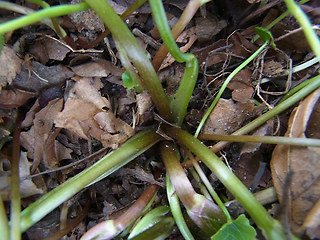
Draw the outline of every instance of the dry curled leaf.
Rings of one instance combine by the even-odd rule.
[[[320,149],[315,147],[301,147],[282,145],[277,145],[272,155],[271,166],[273,182],[280,202],[283,206],[286,206],[291,217],[291,228],[293,232],[300,235],[306,233],[312,239],[319,239],[320,237],[318,222],[320,222],[319,211],[320,206],[319,202],[320,196],[320,167],[319,163],[320,155]],[[299,137],[306,138],[305,132],[309,127],[308,123],[310,122],[313,116],[312,112],[320,112],[320,106],[319,101],[320,95],[320,88],[304,100],[299,105],[291,114],[287,131],[285,136],[292,137]],[[313,131],[320,132],[319,125],[313,125]],[[289,196],[285,202],[283,198],[285,191],[288,191]],[[286,183],[287,175],[291,175],[291,181]],[[310,221],[310,218],[317,222]]]
[[[32,156],[33,160],[32,173],[36,169],[41,161],[42,161],[47,140],[52,131],[54,121],[53,120],[56,115],[61,111],[63,104],[63,99],[55,99],[50,101],[46,107],[42,109],[37,113],[35,115],[32,128],[27,132],[22,132],[20,136],[21,141],[21,145],[25,147],[28,151],[30,157]]]
[[[89,78],[83,78],[75,84],[73,90],[74,96],[69,98],[66,102],[63,111],[59,113],[55,116],[55,121],[56,127],[66,128],[76,134],[80,137],[89,140],[93,137],[102,142],[103,146],[106,147],[116,148],[134,134],[134,130],[129,125],[120,119],[115,117],[115,116],[111,110],[111,105],[108,99],[101,96],[98,90],[102,87],[100,80],[96,80]]]

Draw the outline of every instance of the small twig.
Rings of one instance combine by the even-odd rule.
[[[132,31],[134,35],[141,38],[144,42],[152,47],[157,50],[161,47],[161,44],[155,40],[153,38],[142,32],[138,29],[136,28],[135,27]]]
[[[104,155],[105,153],[109,148],[103,148],[92,154],[91,155],[77,161],[72,163],[65,166],[54,169],[47,170],[39,173],[28,176],[25,176],[25,177],[21,179],[21,181],[32,178],[42,175],[47,174],[54,172],[60,171],[65,169],[70,168],[83,162],[89,160],[94,157],[96,157],[100,155]]]

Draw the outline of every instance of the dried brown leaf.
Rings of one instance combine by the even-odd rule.
[[[227,22],[224,20],[219,20],[213,15],[209,15],[211,16],[205,17],[207,18],[201,17],[196,18],[196,34],[201,42],[210,40],[216,35],[224,28],[227,26]]]
[[[73,91],[75,95],[68,99],[62,112],[57,114],[55,121],[56,127],[66,128],[76,134],[80,137],[89,140],[93,137],[102,142],[105,147],[117,148],[119,144],[123,143],[126,140],[133,135],[134,131],[129,125],[120,119],[115,117],[111,110],[111,104],[107,99],[101,96],[98,90],[102,87],[100,80],[88,78],[81,78],[74,86]]]
[[[108,111],[110,112],[101,112],[95,115],[94,118],[97,122],[99,125],[101,129],[105,130],[105,131],[101,136],[101,141],[104,147],[110,147],[114,149],[115,149],[119,146],[118,145],[124,142],[134,134],[134,130],[125,122],[120,119],[115,117],[112,112]]]
[[[33,122],[34,124],[34,136],[35,140],[34,145],[34,160],[32,168],[32,173],[37,168],[43,157],[46,141],[52,131],[54,121],[54,117],[61,111],[63,104],[63,99],[55,99],[51,101],[50,101],[46,107],[42,109],[36,114],[35,113],[35,118]]]
[[[35,96],[35,94],[31,92],[24,91],[22,90],[16,89],[14,90],[2,90],[0,93],[0,107],[8,109],[9,108],[14,108],[18,107],[22,105],[29,99]]]
[[[202,133],[207,134],[214,134],[227,135],[239,129],[243,123],[245,121],[260,114],[263,108],[263,105],[257,106],[254,105],[253,101],[249,101],[243,104],[239,102],[234,103],[232,99],[228,100],[221,98],[218,102],[214,109],[211,113],[203,128]]]
[[[59,113],[54,116],[54,120],[56,127],[66,128],[68,129],[79,136],[80,137],[89,140],[87,133],[83,128],[80,123],[81,122],[89,119],[93,119],[93,116],[97,113],[102,111],[90,102],[81,99],[73,98],[69,98],[66,102],[63,111]]]
[[[94,78],[96,79],[88,78],[83,78],[77,82],[74,86],[73,91],[75,93],[76,97],[85,101],[91,103],[99,109],[101,109],[101,110],[106,108],[111,109],[111,105],[109,101],[106,98],[102,97],[98,91],[103,86],[100,80],[101,79]]]
[[[137,107],[137,113],[139,117],[139,124],[141,125],[144,121],[145,119],[144,114],[151,108],[152,104],[152,102],[150,94],[146,91],[145,91],[141,93],[136,95]]]
[[[66,54],[70,52],[70,49],[57,40],[56,40],[49,38],[45,38],[42,42],[45,48],[48,55],[49,59],[60,61],[63,61],[66,56]]]
[[[8,84],[12,84],[11,83],[16,76],[21,70],[21,68],[22,60],[16,56],[16,55],[15,51],[10,48],[6,46],[4,46],[1,53],[0,58],[0,92],[2,88]]]
[[[304,231],[309,232],[316,232],[314,228],[315,224],[308,225],[310,222],[306,218],[311,212],[319,200],[320,196],[320,169],[319,165],[320,149],[313,147],[298,147],[281,145],[277,145],[273,153],[271,163],[272,176],[275,188],[280,202],[288,207],[291,218],[291,228],[294,233],[299,234],[303,234]],[[320,88],[304,100],[299,105],[291,114],[288,129],[285,136],[292,137],[299,137],[306,138],[305,133],[311,115],[313,111],[319,111],[319,104],[316,104],[320,97]],[[283,202],[283,195],[286,188],[289,193],[289,197],[288,202]],[[292,174],[290,183],[285,184],[288,173]],[[312,238],[320,238],[320,235],[315,236],[308,236]],[[316,131],[320,130],[318,127]]]
[[[43,65],[36,61],[32,61],[31,66],[27,67],[23,67],[22,71],[17,75],[11,84],[19,88],[35,92],[38,92],[44,88],[49,86],[56,85],[64,83],[67,79],[73,77],[74,73],[66,68],[60,65],[52,66],[48,67]]]
[[[233,78],[228,85],[229,89],[233,90],[232,95],[232,99],[239,102],[244,103],[246,103],[252,96],[254,92],[251,81],[252,81],[252,71],[246,68],[236,74]]]
[[[74,73],[82,77],[107,77],[110,73],[110,71],[106,68],[104,64],[97,62],[90,62],[86,63],[72,67],[71,68]]]

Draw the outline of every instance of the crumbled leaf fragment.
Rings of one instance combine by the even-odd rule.
[[[242,214],[235,220],[228,222],[224,225],[222,227],[218,232],[211,237],[211,240],[246,240],[255,239],[256,233],[255,229],[251,226],[248,219]]]

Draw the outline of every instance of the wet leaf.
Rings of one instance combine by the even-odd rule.
[[[298,234],[302,234],[306,231],[307,234],[316,234],[308,236],[311,238],[320,238],[319,231],[317,233],[317,224],[312,223],[307,219],[317,217],[319,223],[319,215],[313,213],[320,211],[317,203],[320,197],[320,169],[319,165],[320,149],[313,147],[297,147],[281,145],[277,145],[272,155],[271,166],[273,182],[280,202],[283,207],[286,206],[291,217],[291,228],[294,233]],[[314,112],[319,112],[320,107],[319,103],[320,93],[319,89],[304,100],[299,105],[292,113],[290,117],[289,124],[286,136],[291,137],[306,137],[305,131],[309,128],[308,123],[312,118]],[[313,126],[313,132],[320,132],[319,125]],[[291,182],[285,182],[289,173],[291,176]],[[285,191],[288,191],[288,198],[284,198]]]
[[[251,226],[248,219],[242,214],[235,220],[226,223],[216,234],[211,237],[211,240],[246,240],[255,239],[256,233],[255,229]]]

